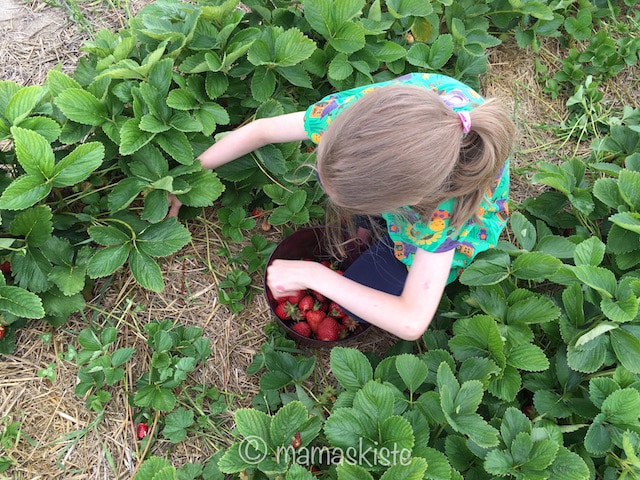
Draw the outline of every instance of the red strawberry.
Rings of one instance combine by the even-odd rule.
[[[286,308],[286,302],[282,302],[277,305],[275,309],[275,313],[280,319],[285,320],[290,320],[291,316],[288,312]]]
[[[325,317],[325,313],[320,310],[311,310],[306,313],[305,317],[309,325],[312,332],[317,334],[318,327],[321,322]]]
[[[319,262],[320,263],[323,265],[328,268],[332,268],[332,265],[330,261],[328,260],[324,260]]]
[[[305,295],[298,303],[298,307],[300,311],[304,314],[309,311],[313,309],[315,300],[311,295]]]
[[[291,329],[297,333],[306,337],[310,337],[310,336],[312,332],[310,326],[307,322],[303,321],[300,321],[291,326]]]
[[[253,209],[252,214],[251,216],[255,218],[259,218],[263,216],[265,212],[264,209],[257,207]]]
[[[316,338],[321,340],[328,341],[334,341],[338,340],[340,335],[341,325],[333,318],[329,317],[325,317],[320,323],[316,334]]]
[[[334,271],[340,275],[343,275],[344,273],[344,271],[340,269],[335,269]]]
[[[337,318],[342,318],[346,316],[346,314],[342,308],[335,302],[331,302],[329,305],[328,315]]]
[[[312,290],[311,293],[319,302],[326,302],[326,297],[320,293],[316,291]]]
[[[283,320],[292,320],[297,321],[302,319],[304,317],[300,313],[297,305],[291,303],[287,301],[283,301],[278,304],[275,310],[276,315]]]
[[[299,290],[293,295],[291,295],[287,297],[287,301],[293,304],[298,304],[306,294],[307,293],[303,290]]]
[[[1,341],[5,334],[5,327],[2,325],[0,325],[0,339]]]
[[[148,433],[148,425],[145,423],[139,423],[137,427],[136,433],[138,440],[142,440]]]
[[[6,261],[1,264],[0,265],[0,272],[5,273],[10,273],[11,271],[11,263],[8,261]]]
[[[358,322],[351,317],[347,316],[344,316],[341,321],[343,326],[349,331],[352,332],[357,328],[358,324]]]

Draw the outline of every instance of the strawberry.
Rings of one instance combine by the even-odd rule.
[[[312,310],[307,312],[305,316],[306,320],[309,325],[312,332],[317,334],[318,327],[321,322],[326,316],[324,312],[320,310]]]
[[[320,293],[316,291],[312,290],[311,293],[314,298],[320,302],[326,302],[326,297]]]
[[[329,305],[328,315],[332,317],[341,319],[342,318],[346,316],[346,314],[342,308],[335,302],[331,302]]]
[[[332,268],[332,265],[330,261],[328,260],[323,260],[318,263],[320,263],[326,267],[328,268]]]
[[[10,273],[11,271],[11,263],[8,261],[6,261],[1,264],[0,265],[0,272],[5,273]]]
[[[343,326],[349,331],[352,332],[357,328],[358,324],[358,322],[351,317],[348,316],[344,316],[341,321]]]
[[[278,304],[275,309],[275,313],[279,318],[283,320],[287,320],[291,319],[291,317],[286,308],[286,302],[281,302],[283,303],[278,303]]]
[[[148,425],[145,423],[139,423],[136,430],[136,433],[138,440],[142,440],[148,433]]]
[[[298,303],[298,307],[300,311],[304,314],[309,311],[313,309],[315,300],[313,296],[306,294]]]
[[[338,340],[340,335],[341,325],[333,318],[329,317],[325,317],[320,323],[317,330],[316,337],[317,339],[327,341],[334,341]]]
[[[291,327],[292,330],[301,335],[309,338],[312,332],[310,326],[307,322],[303,321],[299,321],[292,326]]]
[[[296,305],[285,300],[285,301],[279,303],[275,308],[275,312],[278,317],[283,320],[292,320],[297,321],[302,319],[303,317],[300,313],[298,307]]]
[[[301,436],[299,431],[297,431],[294,436],[293,441],[292,439],[291,445],[294,449],[297,448],[299,448],[301,445]]]
[[[303,290],[299,290],[293,295],[288,296],[286,300],[291,303],[294,304],[298,304],[306,294],[307,293]]]
[[[0,339],[1,341],[5,334],[5,327],[2,325],[0,325]]]

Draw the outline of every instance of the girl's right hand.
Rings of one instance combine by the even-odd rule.
[[[177,217],[181,206],[182,206],[182,204],[177,198],[175,195],[170,193],[169,196],[169,206],[168,217]]]

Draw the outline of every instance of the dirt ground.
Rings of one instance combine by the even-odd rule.
[[[21,435],[18,446],[11,452],[18,466],[9,470],[14,479],[129,479],[141,454],[130,425],[131,412],[126,391],[114,391],[104,417],[96,423],[96,417],[74,393],[77,367],[68,354],[78,332],[90,323],[117,326],[120,346],[138,349],[133,365],[126,375],[126,384],[131,385],[149,361],[145,344],[139,334],[145,322],[171,318],[184,324],[201,326],[212,344],[213,353],[205,366],[193,375],[193,381],[215,387],[228,396],[231,407],[248,405],[257,390],[257,379],[246,376],[245,371],[264,340],[263,326],[272,319],[261,291],[260,275],[254,277],[255,297],[249,308],[235,315],[218,301],[217,281],[230,267],[215,252],[222,247],[214,211],[208,212],[188,225],[193,236],[192,243],[163,264],[167,289],[160,295],[137,289],[131,277],[115,277],[110,284],[96,286],[94,299],[86,311],[55,331],[41,322],[34,322],[19,331],[14,355],[0,356],[0,431],[10,421],[21,421]],[[104,12],[106,2],[84,2],[82,13],[89,21],[87,28],[70,18],[71,12],[63,8],[54,8],[41,1],[2,0],[0,12],[0,79],[26,84],[41,84],[47,71],[59,63],[66,72],[72,70],[79,55],[82,41],[101,28],[117,29],[125,23],[126,15],[122,8],[110,7]],[[516,202],[535,193],[537,189],[527,181],[532,161],[554,158],[554,141],[534,126],[546,122],[555,123],[564,113],[559,103],[546,99],[536,81],[533,60],[516,48],[497,49],[492,57],[490,70],[485,80],[485,96],[497,96],[510,106],[519,128],[518,150],[514,157],[513,191]],[[189,462],[203,462],[223,443],[197,437],[175,445],[157,442],[152,453],[169,456],[176,466]],[[362,349],[382,351],[395,340],[391,335],[373,329],[357,346]],[[231,412],[220,416],[220,436],[224,435],[232,425]],[[320,368],[326,370],[328,351],[309,351],[318,357]],[[149,0],[130,0],[131,13],[137,12]],[[54,381],[38,374],[48,367],[55,373]],[[282,236],[275,230],[269,234],[274,241]],[[97,5],[104,10],[91,10]]]

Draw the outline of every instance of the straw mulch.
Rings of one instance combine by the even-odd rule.
[[[184,325],[201,326],[214,351],[207,363],[190,377],[190,384],[217,388],[227,398],[229,410],[215,417],[215,428],[175,445],[162,441],[156,442],[151,453],[170,457],[176,466],[191,462],[202,462],[229,443],[233,409],[248,406],[258,389],[258,377],[247,377],[245,371],[265,339],[264,326],[273,319],[261,291],[262,281],[259,274],[253,277],[254,298],[246,309],[236,314],[220,303],[216,285],[232,267],[217,252],[222,247],[239,250],[243,245],[223,245],[214,209],[207,209],[202,217],[187,223],[194,240],[180,252],[162,262],[167,288],[159,295],[138,288],[130,276],[123,274],[96,285],[95,296],[86,310],[56,330],[41,322],[32,322],[18,332],[14,355],[0,356],[0,433],[10,422],[20,421],[21,434],[16,445],[8,450],[17,465],[8,471],[16,479],[130,479],[142,455],[131,424],[132,414],[128,398],[138,377],[148,366],[150,354],[142,334],[144,324],[153,320],[171,319]],[[5,0],[0,15],[0,78],[25,84],[41,84],[48,70],[60,63],[65,71],[73,70],[83,40],[90,36],[90,31],[79,29],[64,9],[48,7],[42,0],[23,3],[18,0]],[[511,109],[520,131],[514,157],[513,196],[516,203],[538,192],[527,180],[533,163],[542,159],[553,159],[557,146],[552,135],[534,126],[557,122],[563,114],[562,104],[546,98],[537,82],[533,62],[517,48],[506,46],[494,52],[484,87],[484,95],[500,97]],[[99,327],[112,325],[118,328],[118,347],[131,347],[137,350],[128,367],[123,384],[110,390],[113,395],[102,418],[86,408],[85,401],[74,394],[77,367],[69,348],[77,345],[76,335],[90,324]],[[118,29],[124,22],[124,12],[114,7],[101,7],[109,11],[91,11],[106,2],[92,2],[82,11],[95,31],[104,27]],[[392,336],[375,328],[354,346],[381,353],[395,341]],[[324,378],[328,370],[328,350],[306,351],[318,358],[319,378]],[[131,0],[131,12],[135,13],[150,0]],[[55,373],[54,381],[38,374],[48,367]],[[281,238],[281,232],[274,230],[268,234],[272,242]]]

